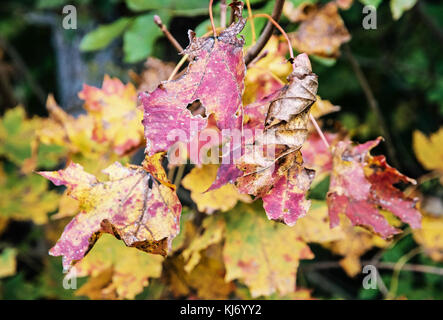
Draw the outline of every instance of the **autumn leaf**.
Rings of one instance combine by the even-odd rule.
[[[307,169],[303,166],[303,159],[299,150],[306,139],[308,132],[309,111],[316,98],[318,84],[317,77],[312,71],[309,59],[306,54],[299,54],[294,61],[294,70],[289,77],[289,84],[283,87],[271,102],[265,119],[263,135],[256,135],[253,148],[246,148],[244,154],[237,163],[237,168],[243,171],[243,175],[236,179],[236,184],[240,192],[254,195],[262,198],[267,215],[269,219],[281,221],[289,225],[294,225],[298,218],[304,216],[309,208],[310,202],[305,199],[305,195],[309,188],[314,177],[314,171]],[[266,148],[261,149],[256,147],[261,145]]]
[[[145,156],[145,158],[142,164],[143,168],[148,172],[157,180],[164,185],[169,187],[175,190],[176,186],[169,181],[166,173],[162,165],[162,161],[164,157],[165,153],[164,152],[160,152],[151,156]]]
[[[289,148],[299,150],[307,137],[307,126],[310,108],[316,100],[316,95],[318,87],[317,76],[312,72],[312,68],[307,54],[300,54],[295,59],[294,64],[295,68],[288,78],[289,84],[281,89],[279,96],[270,104],[265,121],[264,138],[268,144],[278,144],[285,145]]]
[[[94,119],[94,124],[93,139],[97,141],[109,141],[112,145],[113,150],[119,155],[123,155],[131,150],[140,146],[143,141],[143,128],[141,124],[143,114],[141,110],[137,109],[137,99],[135,87],[131,83],[124,85],[119,79],[110,77],[105,75],[101,89],[92,86],[84,85],[78,96],[85,101],[85,108],[91,115]]]
[[[427,214],[423,216],[422,224],[422,228],[420,229],[413,230],[413,234],[414,238],[420,245],[424,247],[425,253],[430,256],[433,260],[441,262],[443,261],[443,218],[440,216],[435,216]]]
[[[191,272],[185,272],[185,262],[182,255],[175,258],[166,260],[164,268],[172,293],[176,297],[192,297],[198,299],[228,299],[230,294],[235,288],[233,281],[225,281],[226,270],[223,262],[222,249],[222,245],[212,245],[200,252],[201,258],[199,262]]]
[[[75,275],[78,277],[90,276],[89,281],[76,292],[77,295],[87,295],[94,294],[88,286],[91,286],[91,281],[96,283],[99,277],[102,281],[101,294],[109,296],[112,292],[117,298],[124,299],[134,299],[136,295],[142,291],[149,283],[149,278],[159,278],[162,271],[162,265],[164,258],[157,255],[151,255],[134,248],[128,248],[124,244],[108,234],[104,234],[83,260],[75,264]],[[71,270],[69,275],[72,274],[74,269]],[[108,279],[108,281],[103,281],[103,279]]]
[[[374,248],[384,248],[388,246],[390,242],[381,238],[378,236],[373,234],[367,230],[357,226],[353,226],[351,222],[348,220],[343,219],[340,224],[340,228],[343,235],[343,239],[338,239],[329,243],[322,243],[322,246],[331,250],[331,252],[342,256],[344,257],[339,262],[344,271],[351,277],[356,276],[361,273],[362,268],[360,259],[365,253]]]
[[[327,202],[316,200],[311,200],[312,204],[310,209],[307,215],[299,219],[293,228],[296,233],[307,243],[318,243],[322,244],[340,240],[345,237],[344,231],[340,228],[335,228],[331,229],[329,225]]]
[[[5,248],[0,254],[0,278],[11,276],[15,274],[17,270],[17,261],[16,263],[17,250],[13,248]]]
[[[44,224],[48,222],[48,213],[55,211],[57,207],[59,196],[56,192],[48,190],[48,182],[36,175],[21,175],[16,172],[5,172],[0,164],[0,218],[7,220],[11,219],[19,221],[25,221],[30,220],[39,225]]]
[[[297,49],[297,51],[329,58],[339,57],[340,52],[339,51],[341,45],[349,41],[351,37],[345,26],[343,21],[338,12],[337,4],[334,2],[328,2],[327,4],[314,10],[310,10],[308,15],[300,25],[296,32],[290,35],[293,46]]]
[[[284,2],[283,13],[291,22],[298,22],[306,20],[315,9],[316,11],[316,6],[313,4],[309,2],[311,1],[301,2],[300,4],[296,5],[290,1]]]
[[[196,38],[194,32],[189,32],[190,43],[184,52],[192,59],[185,74],[177,80],[162,82],[157,89],[150,93],[141,93],[140,98],[144,107],[144,119],[145,135],[147,142],[147,154],[151,155],[160,151],[166,151],[175,143],[174,139],[168,139],[168,132],[174,129],[180,129],[187,134],[179,141],[187,144],[200,131],[207,126],[208,118],[201,115],[194,115],[187,107],[197,100],[201,103],[206,116],[214,115],[218,129],[239,128],[239,119],[238,115],[241,105],[241,97],[244,86],[245,67],[242,49],[244,41],[236,36],[243,28],[247,19],[241,18],[241,12],[235,12],[239,20],[220,33],[219,37]]]
[[[62,255],[64,268],[69,269],[72,263],[83,258],[95,243],[102,233],[109,233],[124,241],[126,245],[151,253],[165,255],[170,247],[172,239],[178,234],[181,205],[174,191],[169,188],[158,183],[141,168],[132,169],[124,167],[117,162],[102,171],[109,176],[109,180],[101,182],[94,176],[84,171],[81,165],[71,163],[65,170],[38,173],[50,180],[56,185],[66,185],[72,197],[79,200],[80,206],[80,211],[66,227],[64,232],[55,246],[50,250],[50,254],[56,256]]]
[[[224,220],[220,218],[220,216],[215,215],[207,217],[203,220],[202,226],[203,230],[202,234],[194,234],[192,240],[187,247],[182,253],[185,263],[184,270],[188,272],[192,271],[195,267],[201,260],[201,251],[208,248],[210,246],[221,242],[223,238],[225,229],[225,224]]]
[[[243,282],[249,287],[252,297],[264,296],[277,292],[282,295],[295,291],[295,284],[297,268],[301,259],[312,259],[313,255],[308,246],[300,240],[295,231],[291,228],[282,224],[270,222],[265,218],[259,203],[251,206],[239,205],[231,212],[226,214],[226,238],[223,253],[226,270],[226,281],[237,279]]]
[[[317,94],[315,103],[312,105],[311,109],[311,113],[316,119],[328,114],[339,111],[340,110],[340,106],[333,105],[329,100],[325,100],[320,97]]]
[[[304,168],[298,161],[302,161],[300,155],[294,162],[291,168],[285,171],[274,184],[273,188],[268,193],[262,197],[263,205],[269,219],[282,221],[286,224],[290,226],[294,225],[299,218],[304,216],[308,212],[310,205],[310,201],[306,199],[306,194],[309,189],[315,174],[316,173],[312,170]]]
[[[44,145],[47,144],[54,144],[60,146],[65,146],[71,154],[79,153],[86,156],[94,157],[98,154],[106,153],[107,145],[102,145],[93,139],[95,124],[94,119],[88,114],[82,114],[75,118],[67,113],[61,108],[57,104],[53,96],[49,95],[47,99],[46,106],[49,114],[49,118],[45,119],[42,126],[36,131],[36,134],[40,143]]]
[[[381,138],[352,147],[350,141],[339,141],[333,151],[333,169],[329,192],[327,197],[331,226],[333,227],[339,224],[339,214],[344,212],[353,224],[372,228],[374,232],[380,234],[383,238],[387,238],[399,232],[399,230],[391,226],[388,222],[379,212],[379,207],[389,211],[414,228],[420,228],[421,215],[415,208],[417,200],[408,198],[398,189],[393,185],[399,182],[408,183],[415,183],[415,181],[403,175],[387,164],[384,156],[370,156],[369,151],[380,143]]]
[[[41,148],[37,148],[37,137],[36,132],[45,125],[45,120],[39,117],[27,118],[25,111],[22,106],[18,106],[8,110],[4,115],[0,121],[0,154],[21,168],[22,173],[29,173],[37,167],[44,168],[49,168],[57,164],[60,159],[64,156],[66,148],[61,145],[57,145],[53,143],[49,143]]]
[[[443,144],[443,127],[442,127],[428,138],[421,132],[417,130],[413,132],[413,146],[414,152],[417,158],[426,170],[435,170],[439,172],[442,176],[440,180],[443,184],[443,152],[441,147]]]
[[[240,194],[237,190],[235,186],[231,184],[227,184],[216,190],[207,191],[215,179],[216,177],[218,166],[216,165],[208,164],[201,167],[194,167],[189,174],[184,177],[182,181],[183,187],[191,191],[191,198],[197,205],[199,211],[210,214],[218,210],[227,211],[233,208],[239,200],[245,202],[251,202],[249,195]]]

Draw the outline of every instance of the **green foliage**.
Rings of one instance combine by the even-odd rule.
[[[109,45],[112,41],[122,34],[132,19],[123,17],[110,24],[100,26],[95,30],[87,34],[82,40],[79,48],[83,51],[92,51],[102,49]]]
[[[132,63],[140,61],[151,55],[155,42],[162,34],[161,30],[153,22],[153,18],[156,13],[154,12],[139,16],[133,21],[125,33],[123,38],[124,44],[123,48],[125,55],[124,62]],[[169,16],[165,14],[161,16],[163,23],[168,24]]]

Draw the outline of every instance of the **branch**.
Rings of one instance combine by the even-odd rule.
[[[245,56],[245,64],[248,65],[260,52],[264,47],[272,35],[274,28],[273,22],[269,21],[266,26],[264,30],[255,44],[248,51]],[[278,21],[280,18],[285,0],[276,0],[272,14],[273,20]]]
[[[402,271],[408,271],[422,273],[426,273],[438,275],[443,275],[443,268],[439,267],[423,265],[415,264],[404,264],[401,268]],[[320,261],[322,262],[313,263],[302,267],[305,271],[330,269],[337,268],[341,268],[340,262],[336,261]],[[380,269],[392,270],[396,270],[397,266],[397,263],[389,262],[378,262],[374,263],[370,260],[366,260],[361,262],[363,266],[364,265],[369,265],[371,264]]]
[[[381,132],[384,137],[386,142],[387,150],[389,157],[394,165],[399,168],[399,162],[396,155],[396,151],[390,134],[386,124],[383,116],[380,110],[378,103],[368,82],[363,72],[360,67],[358,62],[353,55],[350,48],[348,44],[345,44],[343,47],[349,61],[353,70],[362,89],[366,97],[368,103],[370,107],[374,113],[380,126]]]
[[[179,53],[182,53],[184,49],[169,31],[166,27],[162,22],[161,18],[157,15],[154,16],[154,21],[174,47]]]

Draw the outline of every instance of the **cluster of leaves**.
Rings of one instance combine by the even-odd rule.
[[[345,128],[335,132],[324,131],[329,148],[310,124],[310,114],[317,119],[340,108],[317,96],[318,83],[307,54],[300,54],[292,61],[293,67],[287,62],[288,46],[281,37],[273,36],[264,48],[265,56],[246,67],[244,62],[245,42],[237,36],[247,24],[238,7],[234,7],[237,21],[214,37],[197,37],[190,32],[190,43],[185,52],[191,60],[185,73],[176,80],[139,84],[141,106],[137,106],[137,91],[134,86],[106,76],[100,89],[85,85],[79,96],[84,102],[85,114],[75,117],[64,112],[50,96],[47,102],[49,117],[26,119],[22,107],[5,113],[0,131],[1,153],[9,163],[21,169],[0,175],[5,200],[0,222],[0,229],[11,219],[31,219],[36,223],[47,223],[47,213],[52,213],[48,241],[52,243],[59,237],[49,254],[63,257],[63,266],[71,276],[90,276],[76,294],[94,299],[132,299],[142,292],[146,298],[175,297],[201,298],[258,297],[297,299],[311,298],[310,291],[296,285],[297,273],[301,260],[313,260],[316,244],[342,257],[339,263],[350,277],[361,272],[360,257],[373,248],[393,246],[392,239],[404,222],[412,226],[414,239],[434,261],[442,261],[441,218],[418,212],[417,200],[396,187],[398,182],[415,184],[414,180],[405,176],[387,164],[384,156],[374,156],[369,153],[382,139],[355,145]],[[164,127],[186,131],[187,138],[178,142],[189,147],[205,129],[253,129],[259,133],[249,141],[242,139],[240,160],[227,165],[202,164],[200,156],[192,160],[197,165],[180,181],[170,182],[175,165],[170,163],[165,171],[165,154],[176,144],[169,140]],[[294,8],[287,6],[284,13],[295,21],[302,21],[298,30],[290,34],[291,43],[296,49],[320,58],[335,59],[339,54],[340,45],[351,39],[338,12],[338,4],[331,2],[323,6],[311,5],[308,15],[295,17]],[[435,152],[442,135],[441,130],[429,139],[420,132],[414,133],[415,153],[426,168],[442,175],[441,162]],[[16,253],[15,249],[6,249],[1,254],[0,277],[14,274]],[[49,190],[45,180],[30,172],[52,168],[63,160],[64,170],[38,172],[58,186],[67,186],[62,195]],[[165,3],[128,1],[128,6],[142,10],[165,8]],[[195,204],[193,208],[183,207],[179,198],[181,186],[190,191],[190,197]],[[118,35],[130,25],[124,36],[130,38],[130,31],[141,16],[130,22],[121,18]],[[277,154],[256,156],[250,145],[276,149]],[[140,149],[145,149],[146,156],[141,165],[128,164]],[[167,66],[160,62],[161,69],[147,81],[166,80],[161,74]],[[196,100],[205,111],[199,114],[187,108]],[[317,199],[307,196],[322,187],[323,195]],[[218,154],[221,145],[210,145],[211,153]],[[61,233],[63,221],[74,216]],[[197,123],[198,133],[191,130],[191,122]],[[199,146],[199,154],[208,150]],[[147,87],[153,88],[149,93],[142,90]],[[16,201],[18,196],[29,201]]]

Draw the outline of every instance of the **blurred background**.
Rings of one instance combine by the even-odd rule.
[[[127,153],[103,151],[101,146],[79,143],[68,133],[69,142],[57,142],[58,132],[39,134],[51,125],[51,104],[58,105],[67,117],[79,117],[86,114],[84,98],[78,96],[84,84],[101,88],[105,74],[120,79],[122,84],[132,83],[137,90],[153,90],[160,80],[165,80],[182,57],[153,21],[154,15],[159,15],[170,32],[184,48],[188,43],[187,29],[193,29],[199,37],[209,31],[208,0],[107,0],[3,0],[0,12],[0,299],[61,299],[122,298],[114,293],[106,295],[98,284],[86,294],[63,288],[63,275],[60,257],[51,257],[47,253],[76,209],[66,196],[31,171],[63,168],[67,159],[76,159],[93,171],[104,164],[117,160],[128,162],[141,154],[142,147]],[[340,15],[349,34],[325,49],[310,43],[302,45],[296,34],[311,9],[329,2],[322,0],[287,0],[279,22],[290,35],[295,49],[305,48],[309,51],[314,71],[319,77],[319,95],[342,109],[323,118],[323,128],[344,128],[355,141],[365,141],[381,135],[387,139],[375,152],[385,154],[389,162],[405,174],[419,181],[418,186],[411,192],[421,198],[421,209],[426,215],[429,230],[417,235],[410,231],[382,250],[372,245],[358,255],[363,261],[376,257],[387,264],[394,263],[415,249],[421,249],[408,261],[414,265],[427,266],[434,272],[394,271],[382,272],[383,281],[396,284],[395,297],[409,299],[443,299],[443,189],[442,185],[443,161],[443,67],[443,2],[435,0],[386,0],[336,1]],[[338,265],[340,254],[315,243],[311,248],[319,261],[328,261],[319,267],[301,266],[298,283],[310,290],[309,298],[384,298],[379,290],[361,290],[362,276],[351,276]],[[193,279],[183,280],[190,289],[169,289],[171,276],[164,273],[152,277],[148,285],[123,298],[151,299],[186,297],[214,298],[249,297],[240,283],[231,295],[199,294],[199,286],[191,284]],[[376,6],[376,29],[365,30],[362,26],[364,5]],[[275,1],[250,0],[253,13],[272,13]],[[63,20],[71,11],[62,12],[66,5],[74,6],[76,14],[76,29],[63,29]],[[253,43],[252,31],[249,23],[243,32],[248,47]],[[320,184],[311,197],[322,200],[325,192]],[[217,26],[220,20],[220,1],[215,1],[214,14]],[[256,18],[255,31],[258,35],[267,21]],[[188,192],[182,189],[182,198],[192,207]],[[88,276],[78,280],[78,288],[88,281]]]

